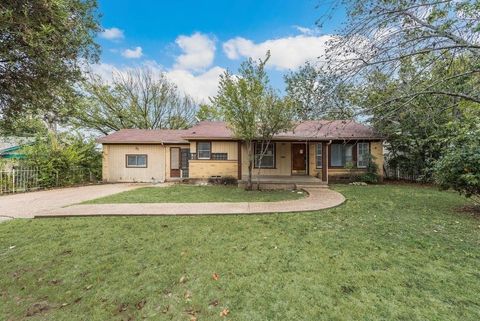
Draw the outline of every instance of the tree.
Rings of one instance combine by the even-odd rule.
[[[448,137],[455,136],[454,132],[445,132],[445,127],[450,123],[461,124],[469,114],[475,115],[474,110],[480,111],[480,106],[476,103],[459,99],[455,97],[435,96],[427,96],[405,97],[401,99],[391,99],[405,90],[417,75],[418,69],[424,66],[411,60],[404,60],[394,78],[379,72],[374,72],[369,75],[364,84],[357,86],[355,98],[357,105],[361,106],[365,117],[377,130],[387,137],[388,154],[386,160],[389,166],[417,176],[423,181],[433,181],[432,175],[435,162],[444,154],[444,142]],[[443,77],[445,72],[455,72],[464,68],[463,59],[453,61],[454,66],[444,67],[442,62],[437,62],[422,74],[422,81],[426,82]],[[449,84],[450,90],[461,90],[470,79],[458,78]]]
[[[199,109],[196,116],[199,120],[204,121],[216,121],[223,120],[222,117],[221,113],[215,106],[208,104],[203,103],[205,104],[200,104]]]
[[[4,0],[0,5],[0,112],[2,120],[7,122],[11,118],[19,117],[25,114],[50,114],[50,118],[62,108],[66,108],[74,95],[74,86],[82,77],[82,65],[86,62],[98,62],[99,47],[94,41],[95,34],[100,30],[95,0],[40,0],[32,1]]]
[[[353,118],[356,112],[349,99],[350,93],[352,87],[336,81],[337,78],[332,76],[317,68],[309,62],[296,71],[291,72],[284,77],[286,84],[286,91],[289,98],[295,103],[296,109],[296,117],[301,120],[320,119],[346,119]]]
[[[472,122],[460,126],[453,124],[449,125],[450,130],[455,132],[454,138],[449,140],[446,146],[444,154],[436,164],[435,169],[435,181],[441,188],[446,189],[451,188],[468,197],[471,197],[478,207],[480,204],[480,125],[477,118]]]
[[[248,173],[247,189],[252,189],[252,173],[254,161],[254,142],[259,140],[262,144],[262,152],[259,160],[260,164],[263,154],[274,135],[291,128],[294,109],[292,102],[288,99],[282,99],[269,84],[269,80],[265,70],[265,66],[271,54],[267,52],[266,59],[256,62],[250,58],[241,64],[238,76],[234,76],[227,71],[220,78],[218,94],[211,100],[213,105],[220,110],[223,117],[237,138],[244,141],[247,147]]]
[[[408,99],[424,96],[433,96],[443,98],[451,97],[460,100],[480,103],[480,66],[480,4],[478,0],[448,0],[444,1],[430,0],[340,0],[335,3],[346,7],[349,19],[340,36],[335,38],[328,56],[330,72],[345,81],[361,81],[373,71],[378,71],[394,78],[402,62],[407,58],[422,65],[404,88],[382,103],[387,103],[393,100],[403,100],[404,104],[408,104]],[[440,78],[431,78],[426,81],[421,76],[437,63],[441,63],[446,70]],[[461,88],[451,88],[450,83],[467,78],[471,80]],[[465,64],[463,69],[456,68],[453,62],[463,59]]]
[[[195,102],[188,96],[182,94],[176,86],[167,80],[164,74],[158,74],[147,68],[129,69],[126,73],[115,72],[111,85],[93,74],[84,85],[84,92],[85,98],[82,104],[73,116],[72,123],[79,127],[90,129],[106,134],[124,128],[159,129],[165,128],[176,129],[183,129],[188,127],[195,121],[196,107]]]

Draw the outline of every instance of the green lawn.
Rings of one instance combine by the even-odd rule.
[[[84,204],[101,204],[124,203],[184,203],[207,202],[272,202],[284,200],[291,200],[305,197],[304,192],[278,190],[262,191],[255,190],[253,191],[247,191],[242,188],[227,186],[201,186],[177,184],[167,187],[145,187],[100,198],[84,202]]]
[[[480,221],[471,215],[454,210],[467,202],[455,193],[404,186],[336,186],[349,199],[344,205],[327,211],[297,214],[185,217],[111,217],[21,220],[8,221],[0,225],[0,320],[191,320],[194,314],[198,320],[337,320],[341,321],[356,320],[480,320]],[[230,311],[226,318],[219,317],[225,307]],[[212,279],[212,273],[218,273],[219,280]]]

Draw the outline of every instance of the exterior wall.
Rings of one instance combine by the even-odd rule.
[[[189,164],[189,178],[201,178],[205,179],[214,176],[219,176],[226,177],[224,176],[238,177],[238,164],[237,160],[191,160]]]
[[[267,175],[291,176],[291,143],[287,142],[275,142],[276,146],[275,157],[275,168],[271,169],[261,169],[253,168],[253,176],[263,175]],[[247,148],[246,144],[242,144],[242,176],[244,177],[248,176],[248,166],[249,160],[248,155]]]
[[[227,153],[227,160],[190,160],[189,165],[189,178],[198,178],[205,179],[214,176],[223,176],[221,177],[229,176],[237,178],[238,176],[238,142],[234,141],[211,141],[211,153]],[[190,153],[196,153],[197,141],[190,141]]]
[[[238,143],[235,141],[211,141],[211,152],[214,153],[227,153],[228,155],[228,160],[238,160]],[[196,153],[197,141],[191,141],[190,144],[190,152],[192,153]]]
[[[317,143],[309,143],[309,172],[308,174],[315,177],[322,178],[322,168],[316,168],[316,147]],[[319,142],[320,145],[323,142]]]
[[[370,147],[370,151],[372,158],[373,156],[373,161],[378,167],[378,173],[380,176],[380,180],[383,181],[384,173],[383,168],[384,162],[383,145],[383,141],[377,141],[375,142],[371,142]]]
[[[104,182],[140,182],[165,181],[165,148],[161,145],[157,144],[147,145],[143,145],[103,144],[103,151],[102,174]],[[126,168],[126,154],[147,154],[147,168]]]

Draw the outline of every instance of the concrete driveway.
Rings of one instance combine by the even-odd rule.
[[[95,185],[57,189],[17,194],[12,195],[0,196],[0,217],[25,218],[30,218],[57,210],[66,206],[82,202],[88,200],[138,188],[146,186],[143,184],[133,184],[124,183],[120,184],[113,184]]]

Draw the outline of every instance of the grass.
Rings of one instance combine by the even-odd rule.
[[[256,190],[252,191],[247,191],[241,188],[226,186],[201,186],[176,184],[168,187],[146,187],[120,193],[84,202],[83,204],[101,204],[124,203],[185,203],[208,202],[272,202],[284,200],[291,200],[305,197],[304,193],[280,190],[260,191]]]
[[[336,186],[349,199],[344,205],[326,211],[296,214],[184,217],[111,217],[21,220],[8,221],[0,225],[0,320],[194,320],[193,316],[199,320],[353,320],[480,320],[480,221],[473,216],[454,210],[468,203],[458,195],[433,189],[404,186]],[[230,311],[226,318],[219,315],[225,307]],[[212,279],[212,273],[218,273],[219,280]]]

